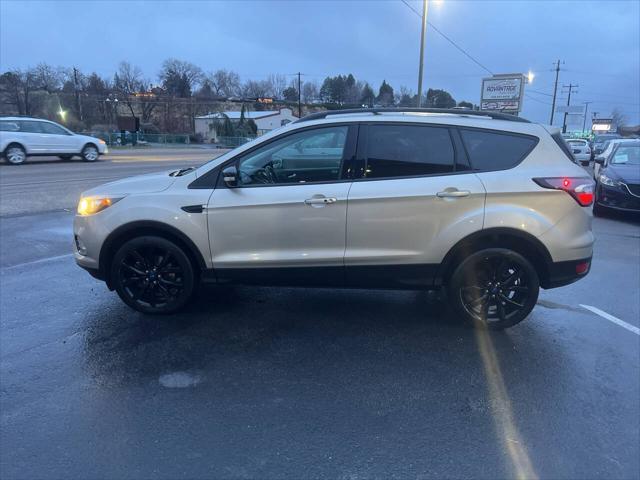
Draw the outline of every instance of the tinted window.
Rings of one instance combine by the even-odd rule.
[[[367,163],[365,174],[366,178],[382,178],[427,175],[449,173],[454,170],[454,151],[449,132],[447,128],[410,125],[369,125],[366,150]]]
[[[68,133],[64,129],[57,125],[51,123],[43,122],[41,124],[42,133],[50,134],[63,135],[68,135]]]
[[[0,131],[7,131],[14,132],[19,131],[19,128],[17,123],[16,122],[4,121],[0,121]]]
[[[19,122],[20,130],[21,132],[32,133],[42,133],[40,128],[41,122],[33,121],[21,121]]]
[[[461,135],[472,165],[474,169],[486,171],[507,169],[515,166],[532,150],[536,143],[535,139],[523,136],[492,132],[461,129]],[[563,138],[559,137],[556,142],[561,142],[565,153],[572,161],[572,156]]]
[[[339,180],[344,149],[348,130],[348,126],[340,126],[303,131],[290,135],[270,143],[253,151],[241,159],[238,165],[240,177],[240,185],[283,184],[295,184],[313,182],[322,182]]]

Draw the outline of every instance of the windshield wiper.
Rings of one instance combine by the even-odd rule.
[[[176,177],[181,176],[192,171],[197,167],[193,167],[184,168],[170,173],[169,175],[173,177]]]

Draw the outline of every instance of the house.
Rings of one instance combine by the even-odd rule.
[[[260,135],[280,127],[297,120],[297,118],[289,108],[283,108],[277,111],[273,110],[267,111],[245,111],[245,119],[253,119],[257,126],[257,134]],[[234,125],[240,122],[241,111],[226,111],[224,112],[217,112],[202,116],[195,117],[195,132],[202,135],[206,142],[217,142],[217,137],[216,127],[222,123],[226,115]]]

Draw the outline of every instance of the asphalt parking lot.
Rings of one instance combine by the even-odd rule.
[[[640,478],[640,220],[621,216],[593,219],[596,242],[592,272],[582,281],[561,289],[542,291],[537,308],[525,322],[505,332],[491,334],[459,324],[440,300],[424,292],[314,290],[208,286],[186,312],[168,317],[146,317],[127,308],[114,293],[76,266],[70,253],[73,203],[82,189],[117,177],[207,161],[213,152],[189,152],[108,160],[97,165],[44,163],[0,168],[0,478],[296,478],[325,477],[345,479],[380,478]]]

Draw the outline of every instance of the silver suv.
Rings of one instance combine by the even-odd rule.
[[[506,328],[523,320],[535,306],[540,288],[560,287],[586,276],[591,266],[593,181],[575,162],[559,132],[509,115],[462,111],[373,109],[312,114],[231,151],[200,167],[135,177],[97,187],[81,195],[74,226],[76,262],[117,292],[126,305],[145,313],[173,313],[187,303],[201,282],[273,285],[426,290],[445,288],[450,302],[460,316],[490,328]]]

